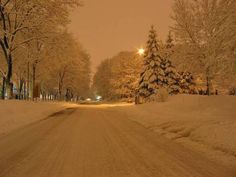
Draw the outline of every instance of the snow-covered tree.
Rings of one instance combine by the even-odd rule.
[[[86,51],[82,47],[73,37],[72,34],[65,31],[61,31],[56,35],[49,41],[45,45],[45,52],[43,58],[39,64],[39,80],[43,88],[44,92],[48,92],[48,87],[52,91],[56,98],[60,100],[65,99],[65,95],[67,90],[71,90],[69,92],[75,96],[86,96],[89,90],[90,82],[90,58]]]
[[[179,82],[181,90],[181,93],[188,94],[194,94],[195,92],[195,84],[196,86],[195,81],[193,75],[189,72],[180,72],[179,75],[179,81],[181,82]]]
[[[104,60],[99,66],[93,80],[93,87],[96,94],[99,95],[103,96],[104,99],[113,100],[134,101],[135,95],[135,93],[138,87],[139,78],[142,66],[142,59],[139,55],[134,52],[124,51],[125,52],[121,52],[115,56],[110,59]]]
[[[231,56],[234,50],[235,52],[236,30],[235,22],[236,24],[236,1],[234,0],[175,0],[173,8],[173,19],[175,23],[172,29],[175,33],[178,45],[177,53],[179,53],[179,63],[185,67],[188,70],[204,76],[208,95],[212,92],[212,82],[218,77],[224,76],[227,71],[231,70],[233,61],[236,59]]]
[[[139,85],[139,95],[141,99],[148,100],[150,96],[157,94],[158,90],[159,89],[166,86],[165,83],[165,72],[161,66],[163,60],[160,54],[160,47],[157,41],[157,37],[156,32],[153,26],[152,26],[150,31],[149,34],[146,48],[144,58],[144,70],[141,74],[141,77]]]
[[[45,29],[51,28],[55,30],[59,26],[61,27],[68,23],[68,17],[69,13],[68,10],[78,4],[78,0],[62,0],[60,1],[48,0],[2,0],[0,2],[0,45],[3,52],[6,64],[7,64],[5,80],[7,88],[8,96],[11,97],[12,76],[13,74],[14,52],[20,47],[36,39],[43,38],[47,37]]]
[[[162,48],[162,59],[161,66],[165,73],[165,84],[168,88],[168,92],[171,94],[174,94],[181,93],[180,82],[180,78],[179,74],[174,66],[173,67],[172,61],[172,57],[174,53],[174,47],[173,38],[171,32],[169,32],[165,45]]]
[[[121,52],[116,56],[112,58],[114,61],[112,69],[112,73],[113,77],[111,81],[113,93],[117,99],[129,100],[133,100],[134,102],[135,94],[135,93],[138,87],[139,78],[142,67],[142,61],[141,57],[133,52]]]
[[[103,97],[103,99],[111,99],[113,96],[112,89],[111,91],[112,85],[111,86],[112,72],[112,61],[111,59],[107,59],[103,61],[102,61],[100,65],[98,67],[93,79],[93,91],[96,92],[94,93]]]
[[[171,57],[173,55],[174,51],[174,41],[171,31],[169,31],[166,41],[164,48],[165,46],[165,50],[164,50],[167,56],[167,57]]]
[[[169,58],[163,58],[162,62],[162,66],[161,64],[163,70],[164,70],[165,75],[165,79],[164,80],[165,84],[168,89],[169,94],[176,94],[181,93],[180,82],[180,77],[176,69],[172,64]]]

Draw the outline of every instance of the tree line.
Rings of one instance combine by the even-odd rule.
[[[113,57],[105,60],[99,65],[93,79],[93,84],[92,88],[95,95],[97,95],[101,96],[105,99],[110,100],[126,100],[133,99],[135,94],[136,89],[138,85],[138,81],[137,78],[139,77],[141,70],[142,66],[142,62],[141,57],[137,54],[133,52],[124,51]]]
[[[149,34],[144,56],[138,58],[136,52],[122,52],[113,58],[107,59],[99,66],[93,81],[93,87],[95,91],[106,99],[120,99],[133,100],[138,97],[143,102],[159,99],[160,94],[176,94],[180,93],[195,94],[204,94],[208,95],[215,94],[223,94],[228,93],[229,89],[234,90],[236,86],[235,72],[236,66],[236,10],[236,1],[232,0],[201,0],[197,1],[193,0],[175,0],[173,6],[173,12],[172,17],[174,24],[170,29],[170,32],[165,42],[161,41],[158,37],[155,29],[152,27]]]
[[[88,93],[90,81],[90,56],[80,43],[76,41],[72,34],[67,31],[68,24],[70,23],[69,19],[70,11],[82,5],[80,1],[76,0],[61,0],[57,1],[51,0],[0,0],[0,7],[0,78],[2,78],[1,87],[1,95],[2,99],[15,97],[19,99],[32,99],[40,97],[43,99],[57,99],[59,100],[66,99],[70,100],[77,97],[87,95]]]

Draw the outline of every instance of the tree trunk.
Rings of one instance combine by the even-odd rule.
[[[26,97],[26,81],[24,81],[23,94],[23,98],[25,101]]]
[[[210,75],[210,68],[208,67],[206,71],[206,84],[207,90],[206,91],[206,95],[210,96],[211,94],[212,89],[211,91],[212,84],[211,86],[212,82],[211,84],[212,79]]]
[[[12,73],[12,67],[13,63],[12,62],[12,58],[11,54],[9,54],[8,63],[8,68],[6,80],[6,90],[8,99],[12,99],[13,95],[13,83],[11,83]]]
[[[36,73],[36,64],[33,64],[33,78],[32,83],[33,97],[33,101],[35,99],[35,95],[36,95],[35,91],[36,91],[35,87]]]
[[[207,88],[206,93],[209,97],[210,95],[210,80],[208,75],[206,79],[207,81],[206,86]]]
[[[12,99],[13,97],[13,83],[10,82],[10,84],[6,79],[6,89],[7,97],[8,99]]]
[[[23,85],[24,87],[23,83],[24,85],[24,80],[22,79],[20,79],[19,89],[18,98],[19,100],[23,99],[23,92],[22,94],[23,90]]]
[[[62,99],[62,85],[61,81],[59,81],[58,88],[58,100],[61,101]]]
[[[66,69],[64,69],[63,73],[59,73],[59,77],[58,88],[59,100],[61,101],[63,99],[62,96],[62,92],[64,84],[65,70]]]
[[[5,90],[6,86],[6,79],[4,75],[3,77],[2,80],[3,78],[2,83],[2,93],[1,97],[4,101],[5,97],[5,92],[6,88]]]
[[[29,100],[30,94],[30,64],[28,61],[27,72],[27,100]]]

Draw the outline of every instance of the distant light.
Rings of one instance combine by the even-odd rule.
[[[95,100],[96,98],[96,101],[100,102],[98,101],[102,101],[102,96],[98,96],[100,95],[96,96]]]
[[[140,56],[144,55],[145,51],[143,48],[139,48],[141,49],[138,49],[138,53]]]
[[[101,100],[102,98],[102,96],[96,96],[96,100]]]
[[[91,101],[92,99],[91,98],[87,98],[86,101]]]

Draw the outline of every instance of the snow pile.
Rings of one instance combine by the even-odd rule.
[[[23,101],[11,100],[5,101],[1,100],[0,103],[0,136],[18,128],[34,122],[43,119],[56,112],[64,109],[72,105],[65,103],[59,103],[39,102]]]
[[[181,142],[185,141],[186,139],[192,142],[204,145],[212,149],[226,153],[236,158],[236,97],[230,96],[213,96],[209,97],[205,96],[199,96],[179,95],[170,98],[168,102],[162,103],[152,103],[125,108],[122,108],[130,119],[134,120],[148,128],[171,139]]]

